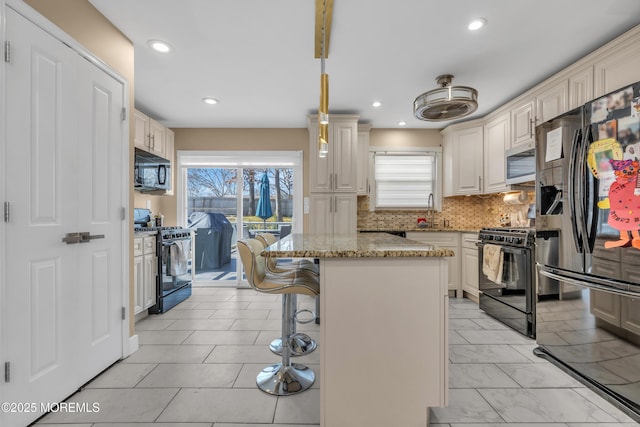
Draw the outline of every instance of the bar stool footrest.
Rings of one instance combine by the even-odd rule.
[[[296,333],[290,337],[289,344],[290,352],[291,352],[290,356],[294,357],[307,355],[314,351],[317,347],[317,342],[305,333]],[[281,355],[282,353],[282,338],[278,338],[271,341],[269,348],[274,354]]]

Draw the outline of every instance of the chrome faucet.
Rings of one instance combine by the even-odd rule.
[[[428,209],[426,215],[427,216],[426,221],[426,226],[429,228],[433,228],[435,225],[435,219],[434,198],[433,193],[430,193],[428,197]]]

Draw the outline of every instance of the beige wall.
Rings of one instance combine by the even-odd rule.
[[[442,137],[440,133],[440,129],[371,129],[370,134],[370,146],[395,147],[433,147],[442,145]]]
[[[134,99],[134,50],[132,42],[126,37],[86,0],[25,0],[25,3],[32,7],[63,30],[127,80],[129,84],[129,111],[133,113]],[[133,289],[130,288],[130,335],[134,334],[133,311]],[[133,145],[129,145],[130,161],[129,169],[133,171]],[[130,283],[133,283],[133,274],[132,265],[130,265],[129,278]],[[133,253],[133,243],[132,238],[129,243],[129,254]],[[133,190],[129,195],[129,203],[132,207],[133,199]],[[133,142],[133,130],[131,126],[129,140]],[[134,188],[131,180],[129,188]]]

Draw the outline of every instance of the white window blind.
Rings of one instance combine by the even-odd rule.
[[[431,152],[406,154],[394,153],[384,153],[376,152],[374,158],[375,200],[375,208],[429,208],[428,198],[431,193],[436,197],[437,166],[436,153]]]

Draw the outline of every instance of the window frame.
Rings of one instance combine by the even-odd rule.
[[[375,156],[387,154],[392,155],[433,155],[435,158],[435,164],[433,192],[434,198],[434,209],[439,212],[442,210],[442,175],[442,148],[438,146],[436,147],[385,147],[371,146],[369,149],[369,181],[371,185],[369,196],[369,208],[370,212],[388,210],[425,210],[426,208],[422,206],[408,206],[394,207],[390,206],[380,207],[377,206],[377,182],[375,178]]]

